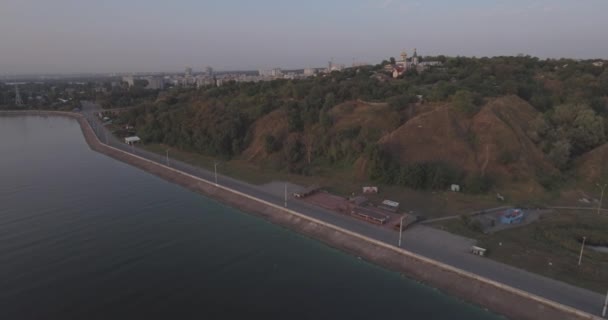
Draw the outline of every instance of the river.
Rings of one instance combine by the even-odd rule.
[[[501,319],[495,315],[404,277],[371,264],[182,188],[89,149],[75,120],[61,117],[11,116],[0,118],[0,319],[345,319]]]

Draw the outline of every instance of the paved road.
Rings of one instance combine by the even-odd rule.
[[[594,292],[567,284],[484,258],[470,254],[468,250],[475,241],[422,225],[416,225],[404,233],[403,248],[421,255],[543,297],[596,315],[600,315],[604,300],[603,296]],[[353,218],[320,208],[298,200],[290,199],[287,204],[291,209],[309,216],[396,246],[398,242],[398,233],[387,229],[381,228]],[[110,134],[104,127],[95,114],[100,109],[93,103],[83,102],[83,113],[90,123],[101,141],[127,152],[133,152],[139,156],[161,163],[166,164],[165,156],[160,155],[129,146]],[[218,183],[230,188],[281,206],[284,202],[284,197],[270,193],[262,187],[250,184],[219,174]],[[210,181],[214,181],[214,172],[171,159],[169,166]]]

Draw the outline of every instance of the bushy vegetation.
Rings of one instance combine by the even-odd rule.
[[[383,183],[401,185],[418,189],[441,189],[456,181],[465,181],[465,191],[477,193],[492,189],[493,177],[473,174],[440,162],[405,164],[399,162],[380,150],[377,143],[384,132],[357,125],[336,130],[332,127],[336,121],[331,111],[333,107],[346,101],[386,102],[392,112],[397,112],[402,116],[386,118],[387,128],[393,128],[408,120],[407,112],[411,106],[422,103],[443,102],[448,103],[465,117],[473,117],[488,98],[514,94],[530,103],[541,115],[530,124],[528,134],[559,170],[568,170],[574,158],[606,142],[607,129],[604,123],[607,115],[608,69],[594,66],[591,61],[559,60],[542,60],[528,56],[483,58],[449,57],[427,57],[444,63],[423,73],[410,72],[401,79],[389,80],[382,73],[382,65],[352,69],[304,80],[279,80],[255,83],[228,83],[222,86],[188,90],[174,88],[160,94],[155,102],[144,103],[138,108],[124,115],[124,122],[136,125],[139,135],[147,142],[165,143],[212,156],[237,157],[252,143],[251,126],[262,117],[278,109],[283,110],[287,116],[288,136],[265,136],[263,149],[293,171],[300,173],[312,172],[314,168],[333,166],[352,166],[361,156],[368,160],[369,178]],[[507,152],[499,155],[499,161],[506,166],[516,160],[516,156]],[[549,187],[555,185],[559,178],[552,176],[543,183]]]

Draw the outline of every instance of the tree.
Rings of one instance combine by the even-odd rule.
[[[393,110],[400,111],[404,109],[412,102],[416,100],[416,97],[413,97],[409,95],[403,94],[405,95],[400,95],[392,97],[386,100],[389,105]]]
[[[600,86],[600,90],[602,90],[604,94],[604,95],[608,95],[608,68],[606,68],[598,78],[599,80]]]
[[[603,120],[602,116],[597,116],[592,109],[585,105],[573,105],[565,104],[555,108],[551,118],[558,132],[560,132],[560,138],[570,140],[572,155],[579,155],[599,145],[605,141],[605,136]]]
[[[334,93],[331,92],[327,94],[324,99],[323,110],[326,111],[330,110],[336,103],[336,99]]]
[[[288,117],[288,124],[289,132],[297,132],[302,131],[304,126],[304,122],[302,118],[302,113],[299,107],[297,102],[290,102],[287,107]]]
[[[271,153],[273,153],[279,150],[281,146],[279,142],[273,135],[267,135],[265,138],[265,151],[270,154]]]
[[[570,134],[574,149],[577,154],[585,152],[599,145],[605,141],[603,118],[596,115],[594,111],[586,107],[578,112],[573,124],[573,127]]]
[[[452,102],[455,108],[460,111],[470,116],[471,116],[478,112],[478,108],[475,104],[475,100],[474,96],[470,91],[466,90],[458,90],[452,97]]]
[[[561,140],[554,143],[551,150],[548,155],[549,160],[559,169],[562,170],[566,168],[570,160],[571,145],[569,141],[565,140]]]

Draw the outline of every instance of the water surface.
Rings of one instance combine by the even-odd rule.
[[[0,117],[0,319],[485,319],[499,319],[495,315],[373,265],[194,193],[90,150],[83,139],[77,122],[66,118],[29,116],[25,117]]]

